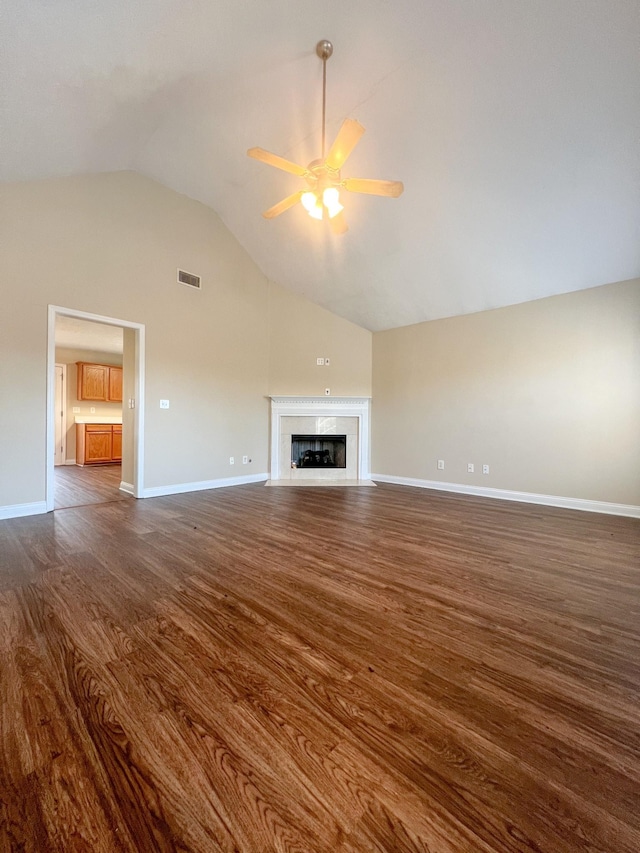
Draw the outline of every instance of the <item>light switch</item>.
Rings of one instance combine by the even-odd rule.
[[[169,409],[170,405],[170,404],[169,400],[164,399],[160,399],[160,408],[163,409]]]

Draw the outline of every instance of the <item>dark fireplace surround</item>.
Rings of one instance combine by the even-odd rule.
[[[292,434],[291,439],[291,465],[295,468],[346,468],[346,435]]]

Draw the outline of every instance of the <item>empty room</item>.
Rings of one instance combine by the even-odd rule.
[[[146,3],[8,0],[2,15],[0,186],[0,852],[38,853],[638,853],[640,842],[640,11],[637,0],[398,0]]]

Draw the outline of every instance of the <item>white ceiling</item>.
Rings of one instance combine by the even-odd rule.
[[[104,324],[61,315],[57,315],[55,326],[55,348],[76,349],[97,352],[119,354],[123,354],[123,331],[122,327]]]
[[[640,2],[636,0],[208,0],[53,0],[4,0],[0,41],[0,71],[3,81],[0,180],[16,180],[125,169],[135,170],[213,207],[268,277],[373,330],[491,308],[640,276]],[[338,238],[307,216],[299,205],[270,222],[259,213],[300,187],[301,179],[247,158],[245,149],[257,145],[305,165],[319,155],[322,65],[314,50],[320,37],[332,40],[335,53],[328,63],[327,137],[330,142],[345,117],[357,118],[368,130],[342,171],[347,176],[404,180],[406,193],[397,200],[344,193],[349,232]]]

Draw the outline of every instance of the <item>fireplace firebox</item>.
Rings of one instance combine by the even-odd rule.
[[[291,467],[304,468],[346,468],[346,435],[314,435],[292,434],[291,439]]]

